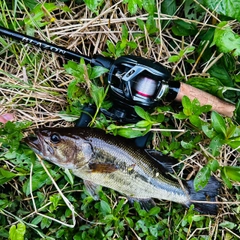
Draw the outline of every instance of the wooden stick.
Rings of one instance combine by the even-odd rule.
[[[174,99],[177,101],[182,101],[183,96],[188,96],[191,101],[196,98],[198,99],[201,105],[210,105],[212,106],[212,110],[217,112],[225,116],[232,117],[234,113],[235,107],[236,106],[232,104],[222,100],[208,93],[184,83],[180,83],[180,88],[176,98]]]

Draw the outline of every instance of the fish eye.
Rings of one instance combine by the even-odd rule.
[[[54,133],[50,136],[50,138],[51,142],[55,144],[59,143],[61,140],[60,136],[58,134]]]

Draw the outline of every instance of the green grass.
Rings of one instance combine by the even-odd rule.
[[[127,198],[109,189],[104,188],[99,191],[99,200],[94,200],[86,190],[81,179],[73,176],[67,171],[47,162],[43,162],[20,140],[33,128],[44,126],[59,127],[74,126],[73,120],[79,117],[83,103],[92,103],[99,107],[109,108],[111,101],[106,95],[107,85],[103,76],[99,76],[103,70],[67,61],[60,56],[0,36],[0,114],[10,112],[15,113],[15,122],[0,127],[0,239],[149,239],[240,239],[239,198],[239,161],[240,129],[236,117],[232,119],[208,111],[208,107],[200,107],[197,100],[191,101],[185,97],[182,104],[175,103],[165,106],[161,104],[152,111],[147,112],[140,108],[136,108],[136,113],[143,119],[135,124],[118,125],[101,114],[96,115],[91,125],[115,134],[129,137],[142,134],[147,131],[153,131],[152,147],[177,158],[183,163],[183,170],[189,173],[187,178],[195,177],[195,188],[205,185],[211,174],[215,176],[223,183],[218,198],[220,208],[217,216],[205,216],[175,203],[156,200],[157,205],[149,211],[144,211],[138,203],[130,204]],[[238,39],[239,17],[232,7],[221,5],[222,9],[216,8],[215,1],[210,6],[209,1],[200,2],[187,0],[180,3],[172,0],[157,4],[153,1],[120,1],[112,5],[110,1],[67,1],[57,4],[53,1],[43,1],[37,6],[37,2],[23,0],[12,3],[1,1],[0,6],[1,25],[57,44],[86,55],[99,54],[116,58],[125,54],[132,54],[158,61],[172,73],[173,80],[187,82],[199,88],[239,105],[239,72]],[[229,26],[220,31],[218,24],[226,21]],[[229,40],[232,36],[237,42],[229,49]],[[181,170],[178,177],[183,177]]]

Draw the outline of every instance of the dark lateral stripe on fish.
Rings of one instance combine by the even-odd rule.
[[[89,168],[93,171],[91,172],[107,173],[111,173],[117,170],[118,169],[115,165],[106,163],[89,163]]]

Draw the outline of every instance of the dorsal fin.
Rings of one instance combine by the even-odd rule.
[[[179,163],[177,159],[176,158],[164,155],[159,151],[152,149],[144,149],[144,150],[147,154],[150,157],[169,173],[174,174],[173,165],[175,170],[179,170]]]

